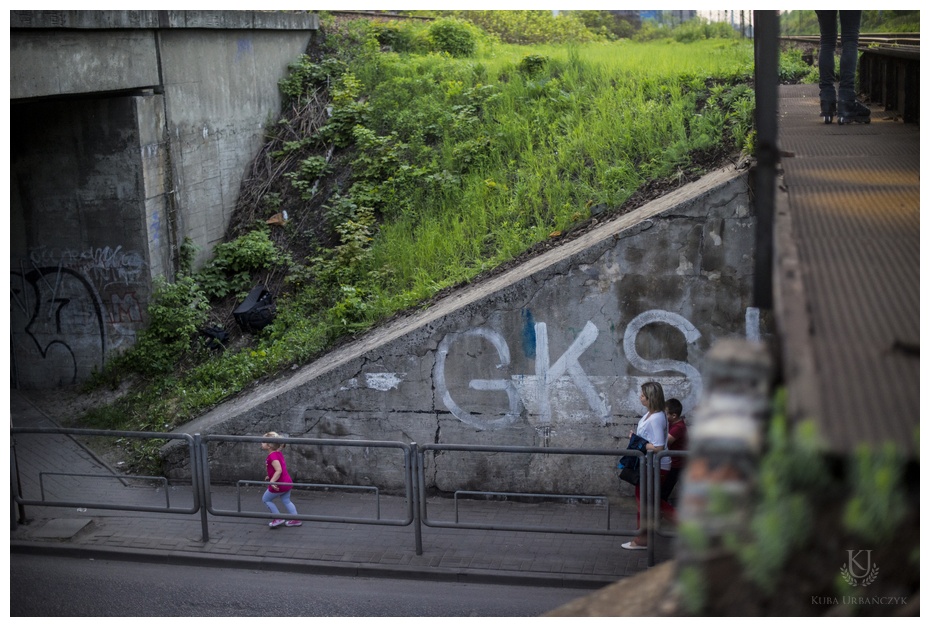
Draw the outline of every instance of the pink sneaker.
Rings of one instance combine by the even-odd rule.
[[[300,526],[302,525],[302,521],[298,520],[288,520],[285,524],[286,526],[291,527],[295,527]]]
[[[269,527],[274,528],[279,526],[285,523],[285,520],[281,519],[274,519],[269,523]]]

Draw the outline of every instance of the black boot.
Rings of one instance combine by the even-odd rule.
[[[831,124],[837,111],[837,105],[836,101],[821,100],[820,105],[821,117],[826,124]]]
[[[861,103],[855,100],[849,101],[841,101],[838,106],[838,123],[841,125],[855,123],[870,123],[870,111],[868,107]]]

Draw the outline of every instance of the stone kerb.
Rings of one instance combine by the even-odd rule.
[[[719,338],[760,334],[757,312],[751,311],[754,227],[746,174],[729,169],[718,171],[500,275],[464,289],[423,312],[400,319],[294,372],[291,376],[268,383],[185,426],[183,432],[254,435],[273,430],[295,437],[562,448],[623,448],[643,411],[638,399],[640,385],[647,380],[659,380],[668,396],[681,399],[687,414],[700,400],[704,354]],[[445,491],[469,489],[580,494],[616,494],[615,458],[585,456],[463,453],[445,451],[425,457],[427,487]],[[403,487],[402,458],[392,449],[289,447],[288,464],[301,482],[373,483],[390,490]],[[214,481],[233,481],[260,473],[263,455],[257,446],[233,445],[211,453],[211,475]],[[184,474],[173,454],[168,456],[169,473]]]

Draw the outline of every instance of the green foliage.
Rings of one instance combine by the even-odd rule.
[[[322,177],[330,172],[331,168],[325,157],[314,155],[307,158],[301,161],[296,171],[285,173],[283,176],[288,179],[293,187],[300,195],[303,200],[308,201],[313,197],[317,181]]]
[[[468,12],[529,38],[547,42],[571,40],[573,44],[521,46],[497,43],[468,24],[476,48],[469,57],[430,53],[429,22],[377,27],[363,20],[331,25],[320,46],[329,60],[317,64],[302,56],[281,86],[287,98],[299,100],[312,92],[332,109],[326,125],[310,137],[289,136],[274,152],[279,180],[264,181],[258,214],[269,215],[286,207],[293,220],[272,239],[266,225],[215,248],[213,259],[195,277],[203,294],[219,299],[252,287],[256,273],[285,275],[274,323],[261,334],[220,354],[187,349],[157,393],[148,390],[101,421],[148,421],[177,424],[244,388],[249,382],[320,355],[330,345],[517,256],[555,232],[583,222],[595,204],[614,212],[651,178],[696,172],[690,156],[696,151],[729,150],[734,130],[746,122],[751,100],[737,88],[752,74],[751,43],[708,39],[686,45],[674,41],[646,44],[598,39],[576,19],[554,19],[550,12],[488,12]],[[302,257],[297,264],[280,246],[288,243]],[[283,120],[275,128],[300,129],[297,120]],[[322,146],[333,150],[329,165],[318,154]],[[709,85],[727,85],[711,95]],[[320,192],[309,194],[318,178]]]
[[[193,272],[193,264],[196,253],[196,246],[190,237],[185,237],[179,248],[179,257],[178,262],[179,270],[179,274],[184,275],[191,275]]]
[[[606,29],[598,28],[594,31],[588,28],[582,20],[571,12],[553,15],[551,11],[541,10],[469,10],[467,11],[440,11],[418,12],[441,16],[458,18],[470,22],[489,35],[505,43],[524,45],[536,44],[583,43],[609,39]]]
[[[299,101],[308,94],[318,89],[326,87],[334,80],[339,78],[346,70],[345,63],[337,58],[333,57],[328,57],[319,63],[314,63],[308,55],[303,55],[289,66],[289,73],[287,77],[279,81],[279,88],[286,101]]]
[[[786,392],[781,388],[776,394],[767,442],[768,450],[760,465],[758,485],[758,502],[750,524],[750,542],[730,536],[726,541],[738,557],[748,577],[767,593],[772,593],[792,552],[804,544],[812,528],[812,499],[829,486],[830,475],[823,460],[822,448],[812,423],[804,423],[790,430],[785,413]]]
[[[814,507],[821,500],[832,501],[843,494],[851,494],[843,513],[843,527],[861,539],[883,542],[891,541],[907,514],[907,505],[903,487],[904,458],[892,445],[885,445],[877,451],[863,446],[858,450],[845,486],[835,480],[824,459],[823,449],[812,423],[806,422],[790,427],[785,414],[785,392],[782,388],[776,394],[767,441],[768,451],[760,463],[756,506],[751,519],[748,540],[731,534],[725,538],[726,544],[739,559],[745,573],[765,594],[775,594],[777,583],[783,578],[790,558],[806,545],[815,526]],[[835,528],[836,534],[843,534],[843,529]]]
[[[428,38],[431,46],[434,51],[448,54],[454,57],[468,57],[474,54],[477,46],[475,29],[469,22],[456,18],[446,18],[434,21],[429,27]]]
[[[882,542],[890,540],[906,515],[907,507],[902,485],[904,458],[890,442],[876,450],[863,446],[856,450],[851,477],[853,494],[846,506],[843,519],[844,525],[847,529],[862,538]]]
[[[707,598],[707,585],[703,574],[700,569],[693,566],[683,566],[678,574],[678,587],[681,597],[682,606],[687,615],[696,616],[701,615],[705,606]]]
[[[338,78],[332,88],[332,110],[329,120],[318,132],[318,140],[322,143],[331,143],[339,147],[347,146],[351,141],[355,127],[362,122],[368,109],[367,104],[360,100],[362,85],[357,77],[350,72],[346,72]]]
[[[710,22],[701,18],[697,18],[684,22],[671,30],[671,35],[674,40],[682,43],[691,43],[697,41],[708,39],[736,39],[739,35],[735,29],[725,22]]]
[[[145,375],[162,375],[173,372],[178,362],[190,348],[192,339],[206,321],[209,305],[205,294],[192,277],[181,276],[172,284],[160,277],[155,279],[155,285],[148,309],[148,326],[140,333],[136,344],[125,357],[126,364],[135,371]]]
[[[375,226],[375,219],[371,208],[357,206],[350,202],[342,202],[337,205],[338,209],[345,211],[350,208],[352,214],[333,226],[339,238],[339,245],[312,260],[314,271],[323,283],[344,288],[363,277],[366,264],[370,257],[370,247]]]
[[[380,46],[388,50],[399,53],[408,52],[413,52],[418,48],[417,35],[415,29],[411,28],[408,24],[396,22],[380,22],[372,21],[367,24],[368,27]]]
[[[548,62],[548,58],[542,55],[535,54],[531,54],[523,57],[517,67],[518,71],[525,76],[531,77],[539,73],[544,69]]]
[[[788,49],[781,53],[779,59],[779,81],[786,84],[791,84],[801,82],[811,73],[812,66],[816,72],[816,67],[810,65],[802,59],[802,52],[800,49]]]
[[[271,240],[267,228],[263,227],[245,234],[231,241],[217,245],[214,249],[213,259],[196,275],[197,281],[207,295],[216,298],[224,297],[230,293],[247,291],[251,286],[253,272],[291,263],[290,257],[287,253],[280,251]]]
[[[623,17],[611,11],[582,10],[568,12],[570,16],[578,19],[591,32],[612,40],[632,37],[636,30],[636,26]]]

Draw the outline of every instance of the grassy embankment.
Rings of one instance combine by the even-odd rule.
[[[129,378],[137,382],[118,402],[87,414],[82,423],[97,427],[162,431],[183,423],[259,379],[313,359],[337,344],[404,310],[418,306],[446,288],[466,283],[551,237],[591,218],[593,207],[605,215],[626,210],[625,204],[637,191],[656,181],[679,181],[697,174],[709,156],[752,150],[752,42],[735,39],[709,39],[686,44],[667,39],[638,44],[628,40],[576,44],[516,46],[479,37],[470,56],[383,52],[373,38],[357,28],[352,41],[331,43],[324,61],[298,60],[282,88],[288,102],[281,119],[269,125],[266,155],[274,180],[252,181],[229,241],[217,249],[213,262],[198,273],[187,267],[173,283],[160,284],[150,311],[151,324],[133,351],[116,361],[96,380],[114,385]],[[275,323],[256,336],[236,337],[227,350],[217,354],[190,340],[207,320],[229,324],[231,308],[245,289],[260,281],[276,287],[279,311]],[[290,218],[283,227],[269,227],[267,217],[286,209]],[[318,114],[331,106],[329,118]]]

